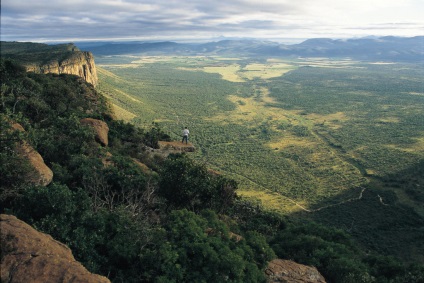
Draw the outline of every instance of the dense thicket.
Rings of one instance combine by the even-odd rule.
[[[236,193],[237,185],[233,180],[210,174],[205,167],[192,161],[187,155],[177,154],[166,157],[152,154],[146,149],[156,146],[159,139],[169,138],[154,124],[150,130],[142,130],[124,122],[112,120],[106,101],[89,85],[76,76],[62,75],[40,75],[28,73],[12,62],[2,60],[0,67],[2,76],[1,89],[0,142],[0,162],[1,183],[0,206],[3,213],[11,213],[69,246],[77,259],[91,271],[105,275],[115,282],[265,282],[264,269],[268,261],[277,256],[316,266],[329,282],[424,282],[424,270],[422,266],[408,266],[394,259],[376,255],[367,255],[344,232],[309,223],[293,223],[276,213],[263,210],[260,205],[238,198]],[[53,182],[46,187],[33,186],[22,178],[28,166],[15,150],[16,143],[23,140],[31,144],[43,157],[46,163],[54,172]],[[101,119],[108,122],[110,142],[106,148],[95,143],[92,131],[80,124],[80,119],[87,117]],[[11,122],[19,122],[27,131],[19,132],[11,130]],[[140,166],[140,162],[148,165],[150,169]]]

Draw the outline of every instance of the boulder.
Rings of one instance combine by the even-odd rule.
[[[103,147],[108,145],[108,136],[109,128],[107,124],[103,121],[97,119],[89,118],[85,118],[81,120],[80,121],[81,124],[86,125],[92,128],[95,132],[95,137],[96,141],[100,143]]]
[[[49,235],[37,231],[24,222],[11,215],[1,214],[0,219],[1,253],[2,257],[1,262],[1,272],[0,276],[1,282],[15,283],[26,282],[54,283],[59,282],[65,283],[69,282],[78,283],[104,283],[111,282],[105,277],[90,273],[83,265],[75,260],[70,249],[65,245],[55,240]]]
[[[46,165],[41,155],[30,145],[24,141],[16,144],[16,149],[19,154],[23,157],[28,160],[29,164],[31,165],[31,169],[28,174],[27,179],[32,183],[37,185],[46,186],[51,183],[53,177],[53,173],[51,169]],[[20,131],[24,131],[24,127],[17,123],[12,124],[12,129]]]
[[[324,278],[318,271],[315,267],[312,267],[296,263],[292,261],[288,260],[279,259],[275,259],[268,263],[268,266],[265,271],[268,278],[268,283],[324,283],[326,282]]]

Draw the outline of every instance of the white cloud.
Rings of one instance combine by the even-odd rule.
[[[60,1],[40,0],[2,0],[1,30],[2,40],[46,40],[78,38],[87,39],[106,38],[149,38],[162,39],[196,37],[208,38],[219,35],[240,37],[281,38],[339,37],[375,35],[396,35],[405,36],[422,35],[424,20],[420,13],[424,10],[424,1],[420,0],[299,0],[295,1],[289,0],[220,0],[207,2],[198,0],[145,0],[141,3],[137,0],[64,0]]]

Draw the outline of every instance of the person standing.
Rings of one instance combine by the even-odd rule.
[[[188,139],[189,131],[187,127],[186,126],[182,132],[182,137],[183,135],[182,139],[182,143],[184,143],[184,139],[187,145],[188,141]]]

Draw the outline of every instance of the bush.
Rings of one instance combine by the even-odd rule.
[[[252,260],[255,252],[249,244],[243,240],[238,242],[230,237],[228,229],[225,224],[219,221],[215,213],[211,211],[204,211],[204,217],[184,209],[171,212],[164,226],[164,232],[161,240],[157,242],[159,246],[156,250],[149,249],[149,251],[143,254],[143,263],[147,272],[145,281],[168,282],[265,282],[265,277],[258,266],[254,264]]]
[[[159,184],[159,195],[166,199],[170,207],[177,209],[185,208],[194,211],[199,211],[207,208],[222,211],[231,206],[236,197],[237,184],[233,181],[220,177],[215,177],[209,174],[205,166],[199,165],[190,159],[184,154],[172,154],[165,161],[160,172],[161,176]]]

